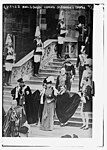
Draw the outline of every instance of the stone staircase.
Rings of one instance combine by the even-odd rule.
[[[51,76],[49,75],[54,76],[55,80],[56,83],[56,79],[59,74],[59,72],[61,68],[64,61],[63,59],[59,59],[55,58],[54,60],[53,58],[53,62],[48,63],[48,65],[43,68],[45,69],[41,69],[39,73],[38,77],[35,77],[31,76],[29,81],[26,81],[26,84],[31,87],[32,92],[33,92],[38,89],[41,90],[43,81],[45,77],[49,76]],[[16,85],[16,83],[12,83],[12,86],[8,87],[3,87],[3,105],[6,112],[8,111],[8,110],[11,106],[12,99],[11,94],[11,89],[15,87]],[[82,125],[82,121],[80,113],[81,103],[80,104],[75,113],[70,120],[69,119],[68,125],[73,126],[81,127],[80,126]],[[75,78],[72,84],[71,91],[72,92],[78,92],[78,88],[79,78],[78,74],[76,74]],[[90,113],[89,116],[89,126],[92,127],[92,113]],[[56,116],[55,117],[54,122],[55,124],[59,124],[59,122]],[[76,58],[72,58],[72,63],[75,64],[76,64]],[[56,84],[54,83],[53,83],[54,85]]]

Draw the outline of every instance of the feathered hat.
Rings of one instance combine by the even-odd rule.
[[[49,76],[46,80],[47,85],[49,83],[54,83],[54,77],[53,76]]]

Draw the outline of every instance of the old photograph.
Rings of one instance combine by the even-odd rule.
[[[96,83],[93,76],[94,68],[93,66],[95,58],[93,54],[94,36],[95,9],[97,10],[94,4],[34,4],[6,4],[2,4],[2,138],[10,138],[19,139],[22,137],[27,138],[62,138],[66,139],[70,138],[87,139],[93,139],[93,100],[95,96]]]

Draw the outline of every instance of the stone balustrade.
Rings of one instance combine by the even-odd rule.
[[[25,76],[23,75],[28,75],[30,77],[33,73],[33,54],[34,50],[32,50],[32,51],[19,61],[15,64],[14,65],[12,71],[12,75],[11,82],[16,82],[18,78]],[[52,61],[52,60],[54,57],[56,55],[54,50],[57,40],[50,39],[44,42],[44,51],[42,57],[40,68],[40,69],[44,68],[44,67],[48,62]]]
[[[33,56],[34,50],[33,50],[28,54],[15,64],[14,64],[12,72],[12,75],[11,82],[16,82],[18,78],[25,76],[23,75],[28,75],[29,77],[32,76],[33,72]],[[48,40],[47,40],[43,43],[44,47],[43,54],[41,60],[40,70],[41,69],[43,69],[45,65],[49,64],[48,63],[53,61],[53,58],[57,57],[56,56],[55,48],[57,40],[58,39],[50,39]],[[76,57],[77,57],[77,38],[75,38],[71,36],[72,37],[66,37],[65,40],[64,45],[65,45],[62,53],[65,55],[67,52],[71,58]]]

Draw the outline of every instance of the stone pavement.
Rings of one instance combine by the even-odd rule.
[[[68,135],[72,136],[73,138],[73,134],[77,135],[79,139],[80,138],[92,138],[92,128],[90,128],[87,130],[80,129],[80,127],[76,127],[68,126],[61,127],[60,125],[54,125],[54,127],[53,131],[46,131],[40,130],[40,125],[32,125],[30,126],[31,128],[31,133],[29,133],[29,137],[48,138],[48,137],[51,138],[51,137],[56,138],[54,137],[59,138],[61,138],[61,136]]]

